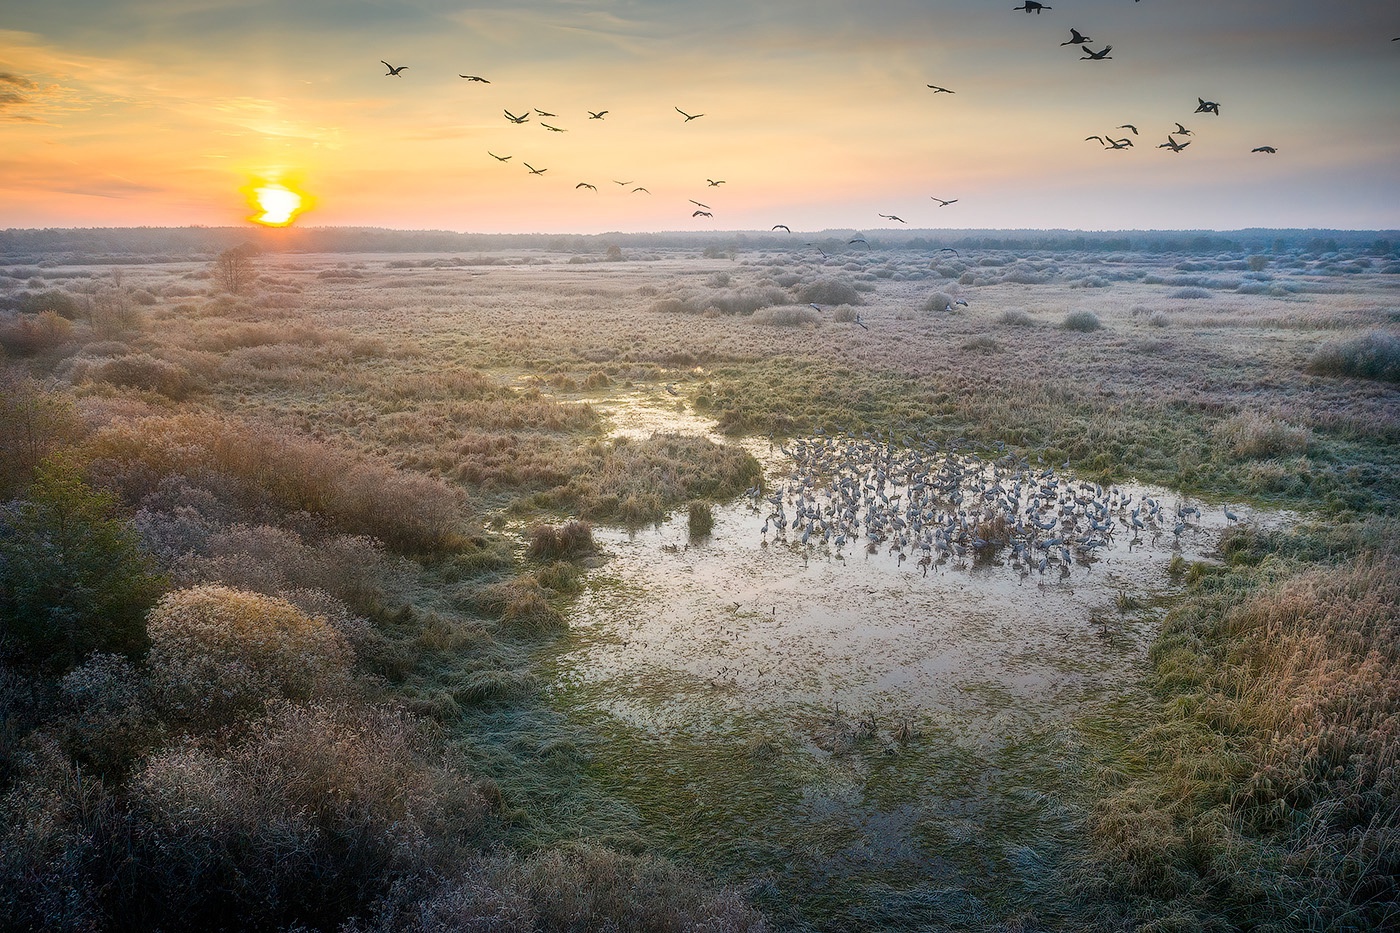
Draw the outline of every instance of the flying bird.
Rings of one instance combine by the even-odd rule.
[[[1090,37],[1082,35],[1075,29],[1071,27],[1071,39],[1060,44],[1062,46],[1073,44],[1083,44],[1093,41]]]
[[[1115,128],[1128,129],[1135,135],[1139,135],[1139,131],[1135,125],[1125,124],[1126,125],[1121,125]]]
[[[932,85],[931,84],[926,86],[931,89],[936,93],[947,93],[951,94],[955,92],[943,87]]]
[[[1272,146],[1260,146],[1251,150],[1252,152],[1261,153],[1267,153],[1272,154],[1277,152],[1276,148]]]
[[[688,199],[690,203],[691,203],[702,209],[708,209],[709,205],[696,201],[692,199]]]
[[[1052,8],[1034,0],[1025,0],[1024,5],[1013,8],[1013,11],[1019,11],[1023,10],[1029,13],[1034,13],[1038,14],[1043,10],[1048,10]]]
[[[860,237],[859,237],[848,240],[848,245],[850,245],[858,243],[866,245],[868,249],[869,247],[868,241]]]
[[[639,187],[632,189],[632,193],[645,193],[649,194],[651,193],[647,188],[643,187]]]
[[[1185,142],[1177,142],[1173,137],[1169,135],[1166,142],[1157,146],[1157,148],[1167,148],[1174,152],[1179,152],[1191,144],[1189,141]]]
[[[686,118],[684,122],[689,122],[700,117],[704,116],[704,114],[696,114],[692,115],[685,112],[676,107],[676,111]]]
[[[503,113],[508,120],[516,124],[522,124],[529,121],[529,115],[528,113],[518,116],[513,114],[508,110],[504,110]]]
[[[601,120],[611,111],[605,110],[600,112],[587,111],[590,119]]]
[[[1220,114],[1219,106],[1218,102],[1208,101],[1198,97],[1198,106],[1194,112],[1199,113],[1214,113],[1216,116]]]
[[[459,77],[472,82],[487,83],[491,83],[490,81],[482,77],[473,75],[459,75]]]
[[[809,307],[810,307],[819,312],[823,310],[817,303],[809,303]]]
[[[550,131],[557,132],[567,132],[567,130],[560,128],[547,124],[545,124],[541,121],[540,125],[546,129]]]
[[[1086,46],[1082,51],[1084,53],[1080,60],[1110,60],[1113,58],[1108,54],[1112,48],[1110,44],[1100,51],[1096,52]]]
[[[1176,132],[1172,135],[1181,135],[1186,136],[1193,135],[1191,130],[1184,127],[1181,123],[1177,122],[1176,125]]]
[[[620,181],[614,180],[614,183],[624,187],[633,183],[632,181]]]
[[[825,258],[829,258],[826,252],[819,247],[812,243],[808,243],[804,244],[815,249]]]
[[[726,183],[724,180],[719,180],[707,179],[708,186],[713,187],[717,187]]]
[[[932,200],[938,201],[940,207],[945,207],[952,203],[956,203],[959,199],[944,200],[935,196],[930,196]]]
[[[775,225],[771,228],[774,232],[779,229],[783,229],[785,231],[790,234],[791,232],[790,228],[787,225],[779,224]]]
[[[960,256],[957,250],[953,248],[942,248],[937,251],[940,252],[951,252],[956,256]]]
[[[1129,138],[1116,139],[1109,137],[1091,136],[1085,138],[1085,141],[1096,140],[1100,142],[1104,148],[1119,149],[1124,149],[1134,146]]]
[[[693,212],[692,217],[697,217],[701,216],[713,218],[713,214],[710,212],[701,210],[697,210]]]
[[[394,66],[385,61],[381,60],[381,63],[385,65],[389,70],[386,74],[386,76],[401,76],[401,72],[409,66]]]
[[[488,150],[488,154],[499,161],[505,162],[510,160],[513,157],[509,155],[505,156],[500,156],[493,153]]]
[[[548,169],[537,169],[532,166],[528,163],[522,163],[529,171],[532,174],[537,175],[541,175],[545,173]]]
[[[587,183],[577,183],[576,186],[576,190],[580,188],[585,188],[594,191],[598,191],[595,185]]]
[[[878,214],[879,217],[902,223],[907,223],[903,219],[895,215],[890,215]]]
[[[535,107],[534,112],[538,115],[544,117],[554,117],[558,114],[542,111]]]

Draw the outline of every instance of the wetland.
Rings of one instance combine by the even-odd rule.
[[[231,904],[257,929],[698,929],[858,930],[1380,929],[1400,915],[1396,524],[1400,413],[1400,254],[1379,237],[1154,242],[972,237],[799,247],[760,233],[702,244],[643,238],[428,250],[332,251],[268,235],[234,284],[191,230],[157,250],[8,242],[0,273],[4,440],[0,599],[4,614],[4,920],[17,927],[126,929],[167,923],[176,908],[217,928]],[[78,501],[85,530],[48,565],[31,557]],[[98,609],[67,594],[60,579],[112,597]],[[280,871],[317,895],[300,899],[273,883]]]

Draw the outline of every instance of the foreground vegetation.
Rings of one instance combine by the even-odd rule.
[[[710,530],[710,506],[763,482],[755,460],[740,448],[690,436],[609,437],[605,409],[615,397],[645,398],[712,417],[726,434],[784,437],[823,429],[1002,450],[1108,481],[1136,476],[1225,498],[1311,510],[1296,530],[1235,529],[1221,543],[1222,563],[1178,568],[1189,588],[1152,647],[1153,703],[1102,734],[1086,799],[1063,802],[1088,846],[1029,897],[984,926],[990,929],[1383,929],[1400,918],[1397,786],[1397,526],[1400,427],[1393,248],[1310,244],[1250,257],[1213,242],[1192,255],[989,249],[955,258],[920,248],[818,257],[816,251],[651,252],[592,264],[547,255],[420,258],[256,256],[257,273],[231,293],[205,259],[105,268],[9,266],[0,321],[0,813],[0,926],[19,929],[753,929],[824,925],[818,912],[789,909],[761,885],[748,892],[769,914],[657,850],[673,835],[609,792],[590,763],[588,734],[542,698],[535,652],[566,629],[568,604],[596,553],[588,521],[640,526],[686,504],[697,537]]]

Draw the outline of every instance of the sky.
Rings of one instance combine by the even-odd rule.
[[[1056,0],[1042,14],[1013,10],[1022,0],[669,0],[454,2],[443,0],[7,0],[0,10],[0,227],[227,226],[252,222],[251,190],[275,183],[307,196],[297,224],[495,232],[597,233],[610,231],[892,228],[1235,229],[1250,227],[1400,228],[1400,40],[1400,5],[1372,0]],[[1181,153],[1158,147],[1179,122],[1191,132]],[[1104,149],[1094,135],[1132,139],[1132,148]],[[1199,98],[1219,103],[1219,114],[1195,113]],[[1068,46],[1072,27],[1093,41]],[[1081,58],[1109,46],[1104,61]]]

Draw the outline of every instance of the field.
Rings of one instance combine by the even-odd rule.
[[[1400,922],[1399,676],[1400,252],[1373,237],[1100,244],[1065,237],[801,243],[759,235],[695,244],[642,237],[441,247],[410,234],[322,252],[309,241],[197,250],[133,241],[122,251],[7,245],[0,267],[0,704],[0,927],[116,930],[187,924],[245,929],[1362,930]],[[948,548],[833,535],[832,510],[788,526],[791,510],[824,504],[858,450],[887,504],[923,494],[908,461],[964,479],[945,513],[986,516]],[[973,507],[993,481],[1111,501],[1113,533],[1094,545],[1048,547]]]

